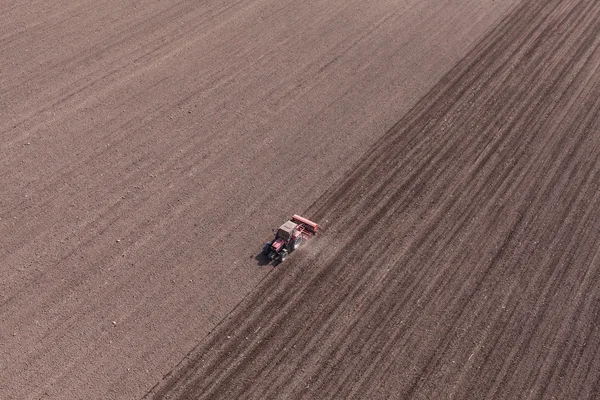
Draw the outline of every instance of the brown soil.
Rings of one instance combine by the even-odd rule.
[[[304,398],[596,398],[600,393],[600,161],[600,48],[600,7],[593,0],[532,2],[504,1],[282,1],[202,2],[64,1],[0,5],[1,80],[0,203],[0,363],[0,398]],[[325,232],[276,269],[257,256],[270,230],[295,212],[322,223]]]

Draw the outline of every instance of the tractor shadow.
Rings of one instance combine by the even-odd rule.
[[[259,266],[265,266],[270,265],[274,266],[278,265],[267,257],[269,256],[264,255],[262,251],[261,252],[257,254],[254,258],[257,262],[258,267]]]

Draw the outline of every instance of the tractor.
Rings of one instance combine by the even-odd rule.
[[[263,254],[271,260],[278,262],[283,262],[291,252],[299,248],[304,241],[309,239],[316,234],[319,228],[318,224],[295,214],[291,219],[280,226],[275,232],[275,239],[266,243],[263,249]]]

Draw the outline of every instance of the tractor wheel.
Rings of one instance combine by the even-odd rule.
[[[299,248],[301,246],[303,239],[302,235],[301,235],[297,237],[293,245],[293,250],[295,250]]]
[[[279,253],[280,262],[284,262],[288,255],[288,251],[284,249]]]
[[[263,250],[262,254],[266,256],[269,254],[272,243],[273,242],[267,242],[264,247]]]

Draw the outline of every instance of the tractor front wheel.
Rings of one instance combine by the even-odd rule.
[[[272,243],[273,242],[267,242],[263,248],[263,255],[268,256]]]
[[[288,251],[284,249],[280,252],[279,256],[280,262],[284,262],[288,255]]]

